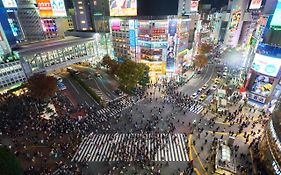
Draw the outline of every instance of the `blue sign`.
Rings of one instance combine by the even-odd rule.
[[[135,47],[136,43],[136,41],[135,30],[129,30],[130,40],[130,47]]]

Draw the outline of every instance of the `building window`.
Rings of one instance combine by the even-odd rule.
[[[80,11],[80,14],[84,14],[84,11]]]
[[[82,11],[83,7],[84,6],[79,6],[79,10],[80,8]]]
[[[87,22],[83,20],[82,19],[81,23],[84,24]]]
[[[82,4],[83,2],[82,1],[78,1],[78,4]]]
[[[87,30],[87,28],[82,28],[82,30]]]

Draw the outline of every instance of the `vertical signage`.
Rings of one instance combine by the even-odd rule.
[[[241,20],[241,10],[239,9],[237,10],[232,13],[230,27],[229,25],[229,30],[230,32],[234,32],[238,30],[238,27]]]
[[[176,34],[177,30],[177,20],[173,19],[174,20],[170,20],[168,26],[168,44],[167,51],[166,68],[167,72],[174,72],[175,57],[176,39],[177,38]]]
[[[135,37],[135,24],[134,20],[129,20],[129,31],[130,45],[131,47],[135,47],[136,40]]]
[[[2,0],[3,4],[5,8],[17,8],[17,4],[15,0]]]

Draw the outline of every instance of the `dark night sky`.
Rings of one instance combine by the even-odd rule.
[[[138,0],[138,15],[143,16],[152,16],[157,15],[155,16],[166,15],[176,15],[177,13],[178,4],[178,0]],[[200,3],[201,4],[212,4],[212,7],[220,8],[228,3],[228,0],[201,0]]]

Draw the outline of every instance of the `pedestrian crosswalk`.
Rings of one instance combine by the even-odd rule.
[[[72,161],[83,162],[93,162],[116,161],[139,161],[143,160],[156,161],[189,161],[188,157],[187,146],[187,139],[186,135],[182,134],[136,134],[132,133],[126,134],[94,134],[92,133],[82,141],[73,157]]]
[[[187,110],[194,113],[199,114],[203,111],[204,107],[202,104],[194,104],[189,107],[190,106],[184,106],[183,109],[186,110]]]
[[[141,99],[134,97],[124,97],[126,98],[118,99],[118,101],[114,102],[114,105],[108,105],[108,106],[97,111],[98,116],[99,115],[102,115],[111,117],[119,113],[123,110],[132,106],[137,103],[137,102],[141,100]]]
[[[103,93],[99,90],[93,88],[96,94],[102,98],[106,103],[110,101],[109,97]]]

